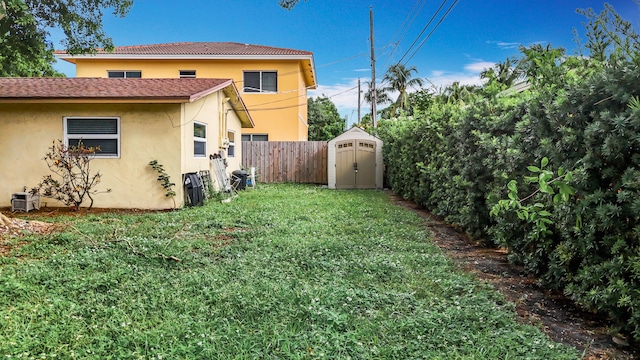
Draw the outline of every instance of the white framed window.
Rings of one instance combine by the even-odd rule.
[[[243,71],[243,91],[247,93],[277,93],[277,71]]]
[[[228,145],[227,151],[227,155],[230,159],[235,157],[235,132],[233,131],[228,131],[227,136],[229,142]]]
[[[78,146],[80,140],[85,147],[95,147],[101,149],[95,153],[95,157],[112,158],[120,158],[120,117],[64,117],[64,139],[66,147]]]
[[[244,134],[241,136],[242,140],[243,141],[268,141],[268,134]]]
[[[203,123],[194,122],[194,157],[206,157],[207,133],[206,129],[207,125]]]
[[[141,71],[137,70],[133,71],[128,70],[126,71],[118,70],[114,70],[112,71],[107,71],[107,77],[110,78],[141,78]]]
[[[196,78],[196,70],[179,70],[179,78]]]

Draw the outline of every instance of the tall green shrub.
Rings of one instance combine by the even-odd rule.
[[[631,333],[640,341],[640,185],[640,77],[640,69],[634,60],[617,57],[605,63],[591,63],[587,60],[575,58],[560,59],[553,49],[537,48],[526,53],[528,59],[537,65],[530,68],[530,77],[537,76],[530,91],[509,96],[480,96],[462,106],[433,102],[426,110],[414,112],[412,117],[383,121],[378,134],[385,142],[384,152],[389,185],[398,193],[462,228],[474,238],[510,249],[510,261],[523,265],[527,271],[538,276],[547,287],[562,290],[585,308],[607,314],[614,320],[618,329]],[[551,193],[534,193],[539,184],[519,182],[521,194],[534,194],[530,200],[545,206],[550,222],[542,233],[536,223],[522,219],[514,212],[491,217],[489,211],[499,200],[507,197],[509,180],[530,177],[528,166],[538,164],[543,157],[549,158],[550,172],[557,174],[560,167],[573,171],[575,195],[566,202],[553,202]]]

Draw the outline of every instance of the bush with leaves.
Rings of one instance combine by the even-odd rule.
[[[164,196],[172,199],[175,209],[176,205],[175,199],[176,193],[173,189],[174,183],[170,181],[170,177],[164,168],[165,167],[156,160],[152,160],[147,164],[154,170],[158,173],[157,180],[165,191]]]
[[[560,52],[545,48],[534,48],[526,53],[527,59],[536,65],[529,67],[529,75],[534,78],[530,91],[509,96],[491,95],[480,97],[462,107],[434,102],[428,109],[414,112],[413,117],[382,121],[378,133],[385,143],[384,152],[389,185],[399,194],[416,202],[463,229],[473,237],[509,249],[511,261],[523,266],[526,271],[537,276],[548,288],[561,290],[585,308],[607,314],[615,321],[616,330],[630,333],[640,342],[640,229],[640,88],[639,60],[616,57],[603,63],[577,58],[558,59]],[[489,212],[502,201],[511,202],[513,211]],[[523,203],[513,191],[532,196]],[[513,179],[521,179],[516,188]],[[569,179],[566,170],[571,170]]]
[[[90,163],[94,159],[96,151],[100,151],[100,147],[85,147],[80,140],[77,146],[69,146],[68,148],[62,140],[53,141],[51,146],[43,159],[47,164],[53,175],[46,175],[38,185],[31,189],[31,193],[37,193],[42,196],[55,199],[61,202],[75,210],[79,209],[85,199],[89,199],[89,204],[88,208],[91,209],[94,202],[93,196],[101,192],[110,192],[111,188],[104,191],[99,191],[95,189],[101,180],[101,175],[99,171],[92,174],[90,167]]]

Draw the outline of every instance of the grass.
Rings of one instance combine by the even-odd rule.
[[[210,203],[204,206],[166,213],[135,215],[100,214],[77,218],[57,218],[68,225],[63,233],[25,238],[27,243],[0,260],[0,355],[6,358],[187,359],[475,359],[579,359],[576,350],[552,342],[536,328],[518,323],[512,305],[490,287],[458,271],[431,241],[421,218],[389,202],[385,194],[378,191],[332,191],[311,186],[262,185],[258,190],[244,192],[231,203]]]

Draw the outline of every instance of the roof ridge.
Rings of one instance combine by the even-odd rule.
[[[222,42],[203,41],[199,42],[179,42],[117,46],[114,47],[113,51],[107,51],[103,49],[96,49],[95,52],[99,55],[110,55],[114,56],[121,55],[187,55],[238,56],[267,56],[271,55],[280,56],[287,56],[314,55],[310,51],[266,45],[235,42]],[[62,50],[56,50],[55,54],[68,55],[66,51]]]

